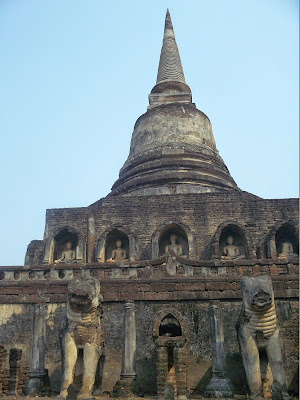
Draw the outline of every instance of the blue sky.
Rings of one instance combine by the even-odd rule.
[[[298,0],[197,0],[184,2],[180,0],[129,1],[71,0],[0,0],[0,77],[1,187],[1,238],[0,265],[22,265],[27,245],[32,239],[43,239],[45,212],[46,208],[83,207],[107,195],[128,155],[131,135],[136,119],[147,110],[147,97],[155,83],[162,40],[165,12],[169,7],[187,83],[192,89],[193,101],[211,120],[218,150],[240,188],[264,198],[286,198],[298,196],[298,28]]]

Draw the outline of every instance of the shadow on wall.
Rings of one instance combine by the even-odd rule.
[[[294,395],[295,396],[299,396],[299,367],[298,367],[288,388],[289,393]]]
[[[142,396],[145,394],[156,395],[156,367],[154,357],[137,360],[136,365],[137,378],[133,390],[137,396]],[[82,354],[79,353],[75,372],[74,383],[69,386],[67,400],[75,400],[82,384]],[[102,393],[103,373],[105,361],[105,355],[101,355],[99,360],[94,389],[94,394],[101,395]],[[60,391],[61,379],[61,369],[59,366],[50,376],[52,394],[58,395]]]
[[[156,370],[155,357],[154,356],[150,357],[141,359],[136,361],[136,370],[137,376],[134,390],[134,394],[141,397],[145,394],[155,395],[156,393],[157,382],[156,377]]]
[[[234,393],[238,395],[248,393],[248,388],[241,355],[238,353],[231,353],[226,355],[227,376],[231,381],[235,388]],[[210,380],[212,372],[211,366],[205,373],[201,379],[195,387],[192,394],[203,394]]]
[[[142,251],[140,255],[140,259],[143,260],[147,260],[151,259],[152,245],[151,241],[150,243],[148,243],[143,249],[142,247]]]
[[[78,356],[75,369],[74,379],[74,383],[69,386],[67,400],[71,400],[76,399],[82,385],[83,361],[83,350],[79,348]],[[102,354],[99,360],[96,374],[95,379],[94,391],[95,395],[101,395],[102,393],[103,374],[105,361],[105,354]],[[60,392],[62,375],[61,366],[58,366],[53,372],[50,377],[51,389],[51,393],[57,396]]]
[[[61,381],[62,375],[61,366],[59,366],[53,371],[49,378],[50,378],[50,382],[51,392],[53,394],[58,394],[60,393]]]
[[[228,377],[231,381],[235,389],[235,393],[238,394],[243,394],[248,393],[248,388],[247,381],[243,364],[242,357],[240,353],[230,353],[226,355],[226,357],[227,373]]]

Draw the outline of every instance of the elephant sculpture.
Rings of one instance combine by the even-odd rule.
[[[287,392],[287,387],[286,376],[283,359],[283,347],[281,342],[278,322],[276,314],[271,277],[267,276],[250,277],[244,276],[241,280],[240,284],[243,298],[243,306],[237,326],[238,339],[241,351],[248,384],[250,391],[250,396],[251,400],[260,400],[264,398],[263,393],[260,363],[260,357],[259,352],[264,349],[272,372],[273,378],[273,383],[271,387],[272,392],[285,400],[291,398]]]
[[[61,322],[60,336],[63,372],[60,398],[66,398],[68,394],[68,387],[73,382],[78,349],[83,349],[83,373],[82,386],[77,398],[82,399],[91,398],[94,384],[97,367],[103,344],[103,339],[100,315],[101,314],[100,305],[102,298],[100,291],[100,282],[92,277],[83,281],[74,280],[69,283],[68,288],[68,301],[65,314]]]

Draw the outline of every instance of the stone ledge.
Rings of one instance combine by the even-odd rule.
[[[156,278],[139,280],[135,279],[133,280],[129,279],[121,281],[118,279],[106,279],[100,280],[104,302],[132,300],[139,301],[188,301],[193,300],[202,301],[206,301],[219,299],[225,301],[237,300],[240,301],[241,297],[239,282],[234,278],[223,279],[223,277],[216,276],[206,278],[184,277],[180,278],[176,277],[172,277],[161,279]],[[67,289],[68,281],[38,281],[20,282],[8,281],[1,284],[0,300],[0,304],[25,303],[37,303],[41,302],[50,303],[66,303]],[[276,299],[298,299],[298,291],[299,283],[297,275],[282,275],[278,276],[272,276],[274,291]]]
[[[45,264],[29,266],[0,266],[0,271],[12,271],[35,270],[47,270],[52,269],[56,270],[79,269],[97,269],[131,268],[129,267],[141,268],[148,266],[153,266],[162,265],[167,261],[167,257],[165,256],[157,259],[149,260],[130,261],[121,263],[103,262],[65,264]],[[172,256],[179,263],[184,265],[204,267],[221,267],[256,266],[267,266],[274,265],[278,266],[283,265],[299,265],[299,258],[277,260],[267,259],[247,259],[232,261],[222,261],[218,259],[212,260],[195,260],[177,256]]]

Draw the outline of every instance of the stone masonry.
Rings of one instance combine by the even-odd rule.
[[[39,361],[39,376],[47,377],[46,388],[52,397],[61,391],[62,362],[59,334],[61,320],[65,314],[68,297],[68,283],[75,279],[81,282],[93,277],[101,285],[101,322],[104,346],[99,359],[95,380],[98,398],[124,394],[162,399],[190,399],[203,397],[212,378],[229,380],[234,396],[245,396],[249,392],[236,332],[236,326],[242,306],[241,277],[267,275],[271,277],[277,313],[284,345],[285,364],[289,394],[298,396],[298,290],[299,286],[298,199],[264,199],[241,190],[231,176],[217,149],[210,121],[192,102],[191,90],[185,81],[182,65],[169,12],[167,12],[157,81],[149,96],[149,108],[135,123],[129,154],[109,195],[86,207],[47,210],[44,238],[29,243],[23,266],[0,266],[0,395],[20,394],[29,378],[29,366],[33,378],[32,347],[37,346],[36,353],[45,358]],[[79,347],[71,392],[74,399],[82,385],[83,365],[83,350]],[[33,334],[36,310],[43,307],[43,349]],[[265,392],[269,394],[272,380],[269,376],[264,381]],[[212,343],[214,357],[222,354],[222,360],[212,359]],[[220,337],[222,341],[221,350],[215,350]],[[124,318],[124,307],[133,314]],[[131,328],[125,329],[125,322],[131,320]],[[136,338],[130,338],[130,331]]]

